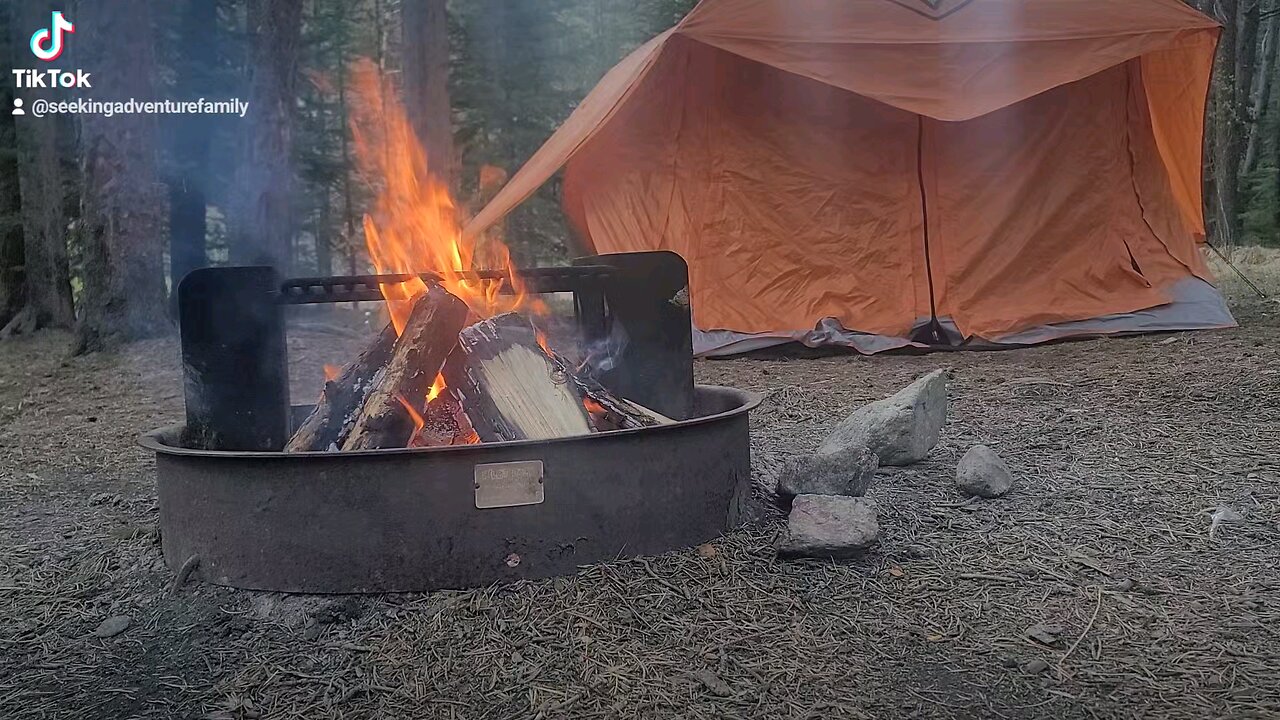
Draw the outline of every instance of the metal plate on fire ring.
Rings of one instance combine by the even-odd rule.
[[[544,503],[544,466],[541,460],[480,464],[474,466],[475,506],[479,509],[486,509],[534,505]]]

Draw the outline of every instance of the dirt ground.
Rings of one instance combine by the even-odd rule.
[[[141,343],[117,354],[66,359],[67,337],[53,333],[0,345],[0,718],[619,718],[1280,717],[1280,303],[1257,300],[1227,277],[1241,329],[1070,343],[1006,352],[882,356],[764,357],[698,363],[699,380],[755,389],[768,398],[752,419],[756,480],[766,484],[786,454],[812,448],[852,407],[893,392],[929,369],[952,369],[950,422],[929,461],[881,475],[870,493],[882,507],[880,548],[859,562],[782,563],[774,558],[777,521],[714,541],[713,548],[586,568],[577,577],[458,592],[351,598],[306,597],[237,591],[191,583],[168,596],[173,574],[159,556],[153,459],[133,443],[138,432],[181,419],[181,391],[173,340]],[[966,503],[955,490],[953,466],[962,452],[977,441],[997,447],[1018,475],[1017,489],[1005,499]],[[294,337],[298,396],[313,393],[323,362],[340,362],[354,341],[312,331]],[[1280,263],[1264,253],[1245,269],[1280,294]],[[93,636],[100,623],[113,615],[130,617],[129,629],[109,639]],[[1239,514],[1211,531],[1211,515],[1221,507]]]

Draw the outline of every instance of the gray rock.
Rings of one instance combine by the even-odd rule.
[[[878,523],[876,503],[866,498],[829,495],[800,495],[795,498],[788,521],[787,534],[777,549],[782,558],[796,558],[843,559],[858,556],[876,544],[880,531]]]
[[[912,464],[925,458],[938,442],[947,412],[947,379],[945,371],[939,370],[920,378],[892,397],[865,405],[854,412],[837,426],[819,447],[818,453],[823,454],[851,447],[866,447],[876,454],[881,466],[899,466]]]
[[[984,445],[978,445],[971,448],[962,458],[957,467],[956,475],[959,488],[966,495],[988,498],[1000,497],[1012,489],[1014,482],[1012,474],[1001,458],[990,448]]]
[[[122,633],[130,627],[131,623],[131,618],[127,616],[115,616],[106,619],[93,631],[93,636],[99,638],[108,638],[113,637]]]
[[[1028,673],[1039,674],[1047,671],[1050,667],[1048,663],[1041,659],[1033,659],[1026,664],[1025,669]]]
[[[803,494],[827,495],[864,496],[872,481],[879,465],[877,456],[863,445],[831,452],[793,457],[784,464],[779,479],[777,491],[780,496],[788,498]]]

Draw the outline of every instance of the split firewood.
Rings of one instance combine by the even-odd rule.
[[[594,426],[599,431],[631,429],[673,424],[675,421],[635,402],[617,396],[586,375],[574,374],[573,379],[582,395],[587,399],[585,403]]]
[[[327,382],[315,408],[296,431],[285,447],[285,452],[325,451],[342,445],[367,397],[375,379],[389,361],[396,343],[397,334],[389,323],[373,342],[333,380]]]
[[[506,313],[479,322],[463,330],[459,337],[460,359],[445,366],[445,378],[450,389],[461,403],[481,441],[544,440],[593,433],[581,393],[566,362],[540,346],[536,329],[525,317],[515,313]]]
[[[342,451],[406,447],[415,431],[415,422],[401,401],[415,403],[420,407],[450,353],[457,344],[459,333],[466,324],[468,309],[464,303],[438,285],[433,285],[416,302],[404,329],[383,371],[378,375],[359,412],[350,433],[341,446]]]

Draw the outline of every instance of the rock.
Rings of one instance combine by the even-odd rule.
[[[945,371],[939,370],[922,377],[892,397],[865,405],[854,412],[837,426],[819,447],[818,454],[824,454],[851,447],[866,447],[876,454],[881,466],[899,466],[912,464],[925,458],[938,442],[947,412],[947,380]]]
[[[956,476],[959,489],[967,495],[986,498],[996,498],[1008,493],[1013,487],[1013,476],[1004,462],[992,449],[984,445],[975,445],[963,456],[957,467]]]
[[[833,452],[804,455],[791,458],[784,465],[780,474],[777,491],[780,497],[789,498],[804,494],[827,495],[863,496],[869,487],[879,466],[879,460],[873,452],[864,446],[837,449]]]
[[[1130,592],[1135,588],[1136,582],[1130,578],[1125,578],[1117,582],[1116,589],[1121,592]]]
[[[733,691],[729,685],[712,671],[708,669],[702,669],[694,672],[694,678],[703,686],[713,694],[720,697],[729,697],[733,695]]]
[[[1050,666],[1047,662],[1041,659],[1033,659],[1025,665],[1024,670],[1029,673],[1036,674],[1042,673],[1048,670]]]
[[[93,636],[99,638],[108,638],[116,636],[122,633],[131,626],[131,618],[127,616],[114,616],[104,620],[93,633]]]
[[[1026,629],[1025,633],[1028,638],[1047,646],[1051,646],[1055,644],[1064,630],[1061,626],[1051,625],[1037,624]]]
[[[858,556],[876,544],[879,534],[876,505],[874,501],[864,498],[830,495],[799,495],[794,500],[787,527],[787,534],[777,550],[782,558],[797,558],[842,559]]]

